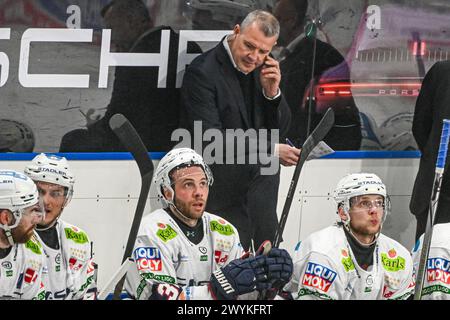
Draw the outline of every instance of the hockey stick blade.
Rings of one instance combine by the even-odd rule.
[[[450,133],[450,119],[444,119],[441,135],[441,138],[436,163],[435,175],[434,179],[432,192],[430,201],[429,210],[425,233],[423,239],[423,243],[420,258],[418,270],[416,274],[416,282],[415,287],[414,300],[421,300],[423,287],[425,279],[425,275],[427,270],[427,264],[433,231],[434,220],[438,204],[441,184],[446,162],[449,141]]]
[[[131,256],[136,239],[139,227],[145,207],[150,188],[154,170],[153,162],[149,156],[145,146],[132,124],[121,114],[116,114],[111,117],[109,123],[111,128],[121,142],[133,156],[139,169],[141,177],[141,188],[139,197],[126,246],[122,260],[122,263]],[[125,278],[125,274],[117,284],[115,288],[113,299],[116,300],[118,299],[122,290]]]
[[[291,206],[298,181],[302,168],[312,150],[314,149],[319,142],[323,140],[333,126],[335,117],[332,108],[329,108],[321,120],[312,133],[308,137],[302,147],[299,160],[295,168],[294,173],[289,188],[286,200],[283,209],[275,236],[273,242],[273,247],[279,247],[279,245],[282,241],[282,236]]]

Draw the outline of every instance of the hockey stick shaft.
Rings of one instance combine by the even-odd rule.
[[[278,227],[273,242],[273,247],[279,247],[279,245],[282,241],[282,236],[291,206],[296,188],[302,168],[308,157],[311,152],[319,142],[323,140],[334,124],[334,111],[330,108],[329,108],[319,123],[311,134],[306,140],[302,147],[299,160],[295,168],[293,176],[291,180],[287,196],[280,219]]]
[[[153,163],[149,156],[145,146],[132,124],[121,114],[114,114],[111,118],[109,123],[111,128],[121,142],[133,156],[139,169],[141,177],[141,189],[137,205],[131,227],[126,246],[122,260],[122,263],[131,256],[136,239],[139,227],[145,207],[151,184],[154,168]],[[118,299],[122,290],[125,278],[125,274],[116,285],[113,298],[114,300]]]
[[[441,184],[446,162],[450,134],[450,120],[445,119],[443,124],[439,149],[437,157],[434,181],[430,202],[429,211],[421,252],[419,265],[416,277],[414,300],[421,300],[423,287],[427,270],[427,265],[430,247],[432,238],[434,221],[440,193]]]

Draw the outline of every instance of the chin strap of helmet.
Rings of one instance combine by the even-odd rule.
[[[35,229],[37,231],[45,231],[49,229],[50,229],[56,225],[58,221],[61,216],[64,209],[64,206],[63,206],[58,216],[48,225],[44,225],[38,224]],[[44,208],[43,210],[45,210]]]
[[[377,232],[374,237],[373,241],[367,244],[360,241],[358,239],[353,233],[350,226],[350,223],[343,223],[343,225],[346,230],[357,243],[363,247],[369,247],[374,244],[377,240],[381,232],[382,231]]]
[[[12,236],[11,229],[10,230],[9,226],[4,226],[4,228],[5,234],[7,238],[10,245],[13,246],[14,246],[15,243]]]
[[[175,193],[173,193],[173,199],[169,200],[166,200],[168,204],[169,208],[173,208],[173,210],[172,212],[182,221],[187,225],[190,225],[189,221],[193,219],[191,219],[185,216],[178,208],[175,203]]]
[[[35,229],[37,231],[45,231],[49,229],[50,229],[56,225],[63,212],[63,211],[68,203],[69,203],[71,199],[71,195],[69,190],[66,186],[65,189],[67,189],[67,194],[63,204],[61,208],[61,210],[58,216],[48,225],[47,226],[38,224]],[[41,209],[44,210],[45,210],[45,208]]]
[[[347,218],[346,220],[341,220],[343,226],[356,242],[363,247],[369,247],[374,244],[377,240],[381,232],[381,228],[382,224],[380,226],[380,231],[377,232],[374,237],[373,241],[368,244],[364,243],[363,243],[355,236],[351,229],[351,227],[350,220],[351,220],[349,212],[350,206],[350,200],[349,200],[345,202],[347,203],[342,204],[342,207]],[[385,212],[384,215],[385,217]],[[384,218],[383,221],[384,223]]]
[[[46,226],[44,225],[40,225],[38,224],[35,229],[38,231],[45,231],[51,228],[56,225],[56,224],[58,221],[61,214],[58,217],[53,220],[50,224]]]

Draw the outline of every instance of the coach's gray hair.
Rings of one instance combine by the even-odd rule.
[[[249,13],[244,19],[241,24],[241,29],[243,30],[255,22],[266,37],[272,37],[274,36],[279,37],[280,27],[278,20],[270,13],[266,11],[260,10],[256,10]]]

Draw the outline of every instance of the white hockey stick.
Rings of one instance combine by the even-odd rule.
[[[416,276],[416,280],[414,300],[421,300],[423,286],[427,269],[427,264],[432,237],[434,221],[440,193],[441,184],[446,162],[449,141],[450,125],[450,119],[444,119],[443,124],[440,143],[436,163],[435,175],[433,185],[429,209],[429,214],[426,226],[421,253],[419,267]]]
[[[134,264],[134,261],[130,258],[128,258],[121,266],[118,270],[108,282],[100,293],[99,292],[98,299],[101,300],[105,300],[112,291],[113,293],[113,289],[118,282],[125,276],[130,267],[130,266]]]

